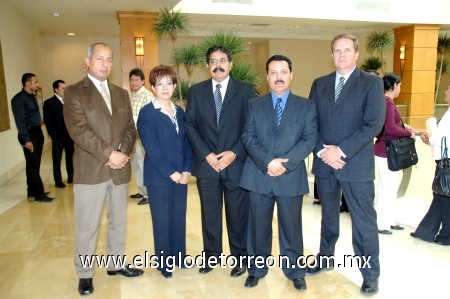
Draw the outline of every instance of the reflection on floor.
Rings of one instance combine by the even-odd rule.
[[[75,272],[72,258],[74,229],[73,218],[73,201],[72,184],[64,189],[54,188],[51,166],[51,154],[48,146],[44,152],[41,173],[47,189],[57,199],[52,203],[39,203],[26,199],[25,175],[24,171],[0,187],[0,298],[80,298],[77,289],[78,278]],[[143,276],[136,278],[128,278],[116,276],[107,276],[105,269],[98,269],[94,279],[95,291],[91,298],[248,298],[361,298],[359,291],[362,279],[357,268],[347,266],[307,278],[308,290],[303,292],[295,291],[292,282],[285,278],[279,268],[274,267],[256,288],[248,289],[243,286],[246,275],[236,278],[229,277],[230,269],[217,269],[206,275],[200,275],[196,269],[176,269],[172,279],[165,279],[154,269],[146,269]],[[446,272],[450,267],[450,248],[413,239],[409,235],[426,211],[427,201],[402,199],[398,200],[396,207],[399,224],[408,225],[404,231],[395,231],[392,236],[380,235],[381,263],[380,292],[373,298],[414,297],[449,297],[450,291]],[[152,227],[148,205],[138,207],[137,200],[129,199],[128,208],[128,230],[126,252],[127,256],[144,255],[146,251],[153,255]],[[189,185],[187,232],[188,254],[195,256],[202,253],[202,243],[199,201],[194,178]],[[305,254],[316,253],[319,245],[320,205],[312,205],[312,197],[305,196],[303,206],[303,219]],[[336,260],[343,261],[343,255],[353,255],[351,244],[351,223],[349,214],[345,213],[341,215],[341,236],[337,245]],[[104,215],[97,250],[97,254],[105,254],[106,215]],[[274,233],[273,256],[279,255],[277,223],[274,219],[273,226]],[[133,181],[130,185],[130,194],[135,193],[137,189]],[[224,244],[228,243],[225,229]],[[229,253],[228,248],[224,248],[225,254]]]

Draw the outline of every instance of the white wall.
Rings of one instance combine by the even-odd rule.
[[[39,60],[41,54],[39,46],[39,37],[38,32],[34,26],[6,3],[0,2],[0,36],[2,49],[6,86],[8,105],[9,105],[10,125],[11,129],[0,133],[0,143],[1,147],[0,162],[0,184],[12,177],[24,166],[24,157],[22,149],[17,139],[17,131],[13,114],[11,110],[10,103],[11,98],[22,89],[21,78],[23,73],[31,72],[37,75],[41,73]]]

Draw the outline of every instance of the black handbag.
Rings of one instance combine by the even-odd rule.
[[[450,197],[450,160],[448,157],[447,151],[448,149],[446,143],[446,137],[441,138],[441,160],[436,161],[436,165],[435,176],[433,181],[432,188],[433,192],[439,195],[443,196]]]
[[[408,168],[418,163],[418,157],[417,152],[415,146],[415,140],[409,137],[403,137],[390,140],[385,140],[387,151],[387,155],[388,169],[392,171],[397,171]],[[383,134],[386,138],[387,136],[385,129],[383,129]],[[404,129],[403,120],[402,125]]]

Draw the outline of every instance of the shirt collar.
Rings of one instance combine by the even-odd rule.
[[[55,94],[55,95],[61,102],[62,103],[64,104],[64,101],[59,95]]]
[[[348,79],[352,73],[353,73],[356,68],[356,64],[353,69],[345,75],[344,76],[340,75],[336,70],[336,81],[335,81],[337,85],[337,81],[338,82],[340,77],[344,77],[344,85]]]

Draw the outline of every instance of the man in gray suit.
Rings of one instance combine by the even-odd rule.
[[[305,269],[299,266],[303,256],[302,217],[301,218],[303,195],[309,192],[306,169],[304,161],[312,151],[316,140],[317,122],[314,102],[291,93],[289,89],[292,78],[292,64],[289,58],[281,55],[274,55],[266,62],[267,79],[271,92],[259,98],[250,99],[248,107],[242,138],[244,146],[248,153],[241,180],[241,187],[249,191],[250,207],[248,235],[249,273],[245,283],[245,287],[253,287],[257,285],[259,279],[264,277],[268,271],[267,264],[261,267],[255,263],[254,257],[261,256],[265,258],[271,254],[272,242],[272,220],[275,202],[277,206],[279,229],[280,254],[289,260],[281,265],[284,274],[288,279],[293,280],[294,287],[299,290],[306,290]]]
[[[342,189],[352,220],[353,247],[355,253],[363,262],[360,268],[364,281],[361,287],[361,293],[372,296],[378,292],[378,278],[380,273],[379,258],[379,245],[376,215],[373,205],[374,197],[374,151],[373,140],[383,128],[385,113],[385,104],[383,83],[380,77],[374,76],[357,68],[356,64],[359,54],[359,44],[356,38],[349,34],[340,34],[335,37],[331,43],[332,55],[337,72],[316,79],[311,86],[310,98],[315,101],[318,114],[318,129],[317,140],[314,152],[313,172],[316,177],[318,191],[322,206],[321,241],[317,264],[307,269],[308,274],[316,274],[323,270],[331,270],[334,266],[335,245],[339,236],[339,198]],[[327,262],[328,257],[333,257]]]
[[[128,92],[122,88],[109,83],[107,79],[112,67],[112,51],[106,44],[97,43],[90,46],[85,61],[89,69],[88,76],[79,82],[65,89],[64,117],[69,133],[75,144],[74,163],[74,188],[75,243],[74,258],[79,281],[78,290],[81,295],[88,295],[94,292],[92,278],[95,273],[95,265],[89,267],[82,264],[82,259],[94,257],[96,248],[103,207],[106,199],[108,217],[107,240],[107,255],[116,258],[123,257],[125,248],[127,219],[126,214],[128,187],[131,177],[131,169],[128,156],[133,148],[136,136],[136,131]],[[133,277],[143,274],[142,270],[119,266],[110,262],[107,271],[108,275],[123,275],[127,277]]]

